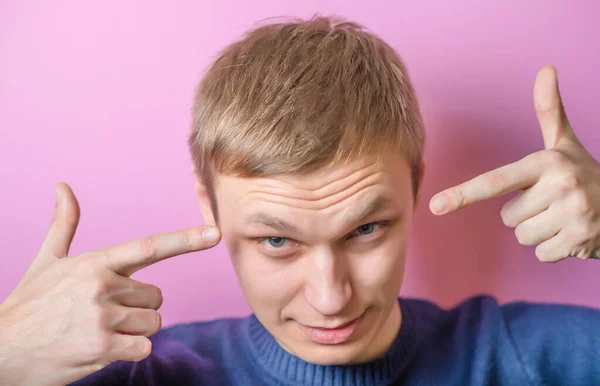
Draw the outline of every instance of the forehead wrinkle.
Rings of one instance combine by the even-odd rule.
[[[361,222],[375,214],[380,212],[384,210],[393,205],[393,200],[386,195],[379,194],[373,199],[369,201],[363,206],[361,210],[352,215],[347,222],[350,224]]]
[[[376,171],[376,163],[372,163],[363,167],[357,169],[353,168],[339,172],[321,171],[329,177],[328,181],[322,183],[316,186],[308,186],[306,179],[301,176],[295,175],[291,178],[285,175],[274,176],[270,177],[271,183],[258,184],[267,190],[293,192],[299,195],[306,194],[312,197],[306,199],[308,200],[315,201],[319,200],[319,196],[324,195],[323,190],[332,190],[336,193],[353,184],[347,181],[359,178],[357,182],[367,177]]]
[[[322,210],[327,208],[331,208],[342,202],[346,199],[364,190],[381,183],[382,176],[385,172],[378,172],[366,176],[352,185],[335,193],[328,196],[317,199],[311,198],[307,199],[292,197],[288,194],[283,195],[276,191],[262,190],[250,190],[245,197],[250,200],[252,195],[261,201],[290,206],[302,209]]]
[[[344,215],[345,219],[344,223],[349,225],[358,223],[384,210],[393,205],[394,201],[386,194],[379,193],[375,193],[373,198],[361,205],[360,210],[355,210],[349,215]],[[263,225],[282,232],[291,232],[300,233],[297,227],[278,216],[263,212],[258,211],[253,213],[244,220],[244,224],[249,226],[258,225]],[[358,200],[368,195],[369,192],[364,192]],[[337,205],[341,203],[341,202],[335,204]]]

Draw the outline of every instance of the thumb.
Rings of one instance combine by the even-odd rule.
[[[535,83],[534,90],[534,104],[538,120],[541,128],[545,146],[546,149],[554,148],[559,142],[565,138],[576,138],[567,119],[562,102],[559,90],[558,83],[557,72],[555,68],[551,66],[546,66],[538,71]]]
[[[50,228],[42,245],[38,258],[45,259],[52,259],[66,257],[78,225],[80,214],[80,209],[77,201],[70,187],[65,183],[61,182],[56,185],[56,191],[57,201],[54,216]]]

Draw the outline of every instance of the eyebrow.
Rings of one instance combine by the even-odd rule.
[[[292,224],[278,217],[262,212],[259,212],[252,214],[244,220],[244,224],[250,226],[262,225],[281,232],[299,232],[297,228]],[[369,202],[350,219],[349,223],[353,224],[362,222],[367,218],[388,208],[392,204],[392,200],[386,197],[380,196]]]

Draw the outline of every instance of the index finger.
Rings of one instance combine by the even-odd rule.
[[[543,170],[540,166],[534,153],[520,160],[480,175],[466,182],[446,190],[433,197],[430,203],[431,210],[436,214],[447,214],[481,201],[507,194],[516,190],[529,188],[535,184],[541,176]],[[445,202],[445,208],[441,209],[442,205],[438,205],[437,199]]]
[[[129,276],[141,269],[171,257],[210,248],[217,244],[221,236],[218,228],[211,226],[201,226],[182,231],[149,236],[132,242],[117,246],[102,249],[104,260],[104,264],[113,271],[124,276]]]

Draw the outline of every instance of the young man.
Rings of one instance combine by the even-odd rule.
[[[415,94],[403,63],[387,44],[355,25],[317,17],[311,20],[262,26],[225,49],[210,68],[198,88],[190,144],[197,181],[196,192],[207,226],[181,232],[152,236],[136,242],[76,256],[66,256],[79,219],[78,203],[67,185],[59,184],[56,217],[36,259],[14,292],[0,307],[0,383],[4,385],[56,385],[74,382],[78,385],[442,385],[535,384],[585,385],[599,382],[600,311],[580,307],[518,303],[500,306],[490,297],[475,297],[448,311],[422,300],[396,298],[403,280],[406,246],[424,172],[423,161],[424,131]],[[535,245],[539,260],[551,263],[568,257],[600,258],[600,167],[576,138],[562,110],[554,68],[546,67],[539,72],[533,95],[546,149],[434,196],[430,207],[435,214],[449,213],[467,205],[516,190],[523,192],[504,207],[501,216],[523,245]],[[160,329],[160,289],[128,278],[135,271],[169,257],[214,246],[223,237],[253,316],[195,323]]]

